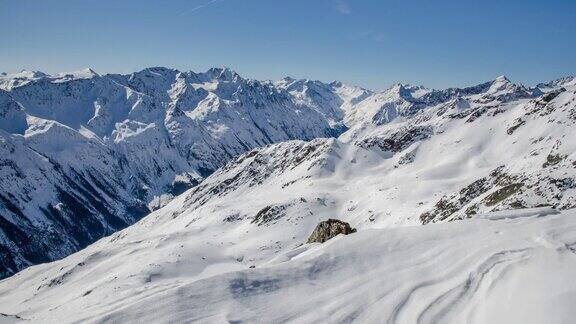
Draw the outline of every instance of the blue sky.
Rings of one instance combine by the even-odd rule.
[[[15,72],[24,69],[33,69],[51,73],[90,67],[100,73],[115,72],[126,73],[152,66],[166,66],[186,70],[202,71],[213,66],[229,66],[245,76],[260,79],[278,79],[284,76],[319,79],[325,81],[340,80],[374,89],[382,89],[395,82],[405,82],[439,88],[474,84],[504,74],[511,79],[528,85],[562,76],[576,74],[576,0],[524,1],[509,0],[503,1],[431,0],[411,1],[389,0],[374,1],[350,0],[91,0],[0,0],[0,45],[0,71]]]

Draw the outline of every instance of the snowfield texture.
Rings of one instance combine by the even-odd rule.
[[[0,283],[0,319],[10,321],[20,318],[41,322],[134,321],[276,322],[281,321],[435,322],[504,322],[565,323],[576,314],[569,308],[576,296],[572,278],[575,259],[576,141],[571,137],[576,121],[576,81],[569,77],[528,89],[503,77],[474,87],[440,90],[399,84],[379,93],[335,83],[287,79],[275,83],[246,80],[226,69],[214,69],[202,74],[153,68],[127,76],[116,75],[100,76],[91,71],[53,76],[35,73],[3,77],[1,84],[5,113],[0,121],[3,146],[0,192],[0,259],[8,275],[31,264],[60,258],[141,218],[150,209],[160,208],[131,226],[59,261],[31,267]],[[359,232],[318,245],[302,245],[319,221],[330,218],[346,221]],[[118,87],[121,95],[98,99],[109,84]],[[134,106],[123,113],[124,99],[137,96]],[[58,97],[60,86],[70,90],[71,96]],[[72,112],[85,115],[73,119]]]
[[[90,70],[51,76],[38,72],[25,72],[0,77],[0,279],[29,265],[61,258],[136,221],[153,209],[159,208],[176,195],[195,185],[228,160],[250,149],[286,140],[338,136],[345,128],[330,111],[323,111],[320,105],[309,105],[296,99],[288,92],[270,83],[244,79],[229,69],[212,69],[204,73],[184,72],[163,68],[152,68],[128,75],[113,75],[101,76]],[[334,107],[345,100],[336,95],[332,98]],[[361,95],[366,91],[357,89],[346,95]],[[334,85],[330,89],[345,88]]]
[[[11,316],[9,323],[142,322],[268,323],[272,322],[445,323],[570,323],[576,315],[573,306],[576,301],[576,282],[572,280],[576,263],[576,214],[573,210],[560,213],[551,213],[537,209],[517,216],[513,211],[506,214],[510,219],[485,217],[441,224],[383,229],[366,229],[350,235],[337,237],[323,244],[314,243],[284,250],[253,268],[248,267],[255,262],[246,259],[245,253],[265,250],[252,238],[265,234],[249,227],[195,225],[183,228],[184,219],[171,219],[169,211],[182,202],[177,199],[165,211],[152,213],[165,220],[153,227],[140,223],[60,261],[29,268],[0,283],[0,311],[18,315],[21,320]],[[248,231],[247,239],[236,240]],[[294,231],[299,241],[304,238]]]

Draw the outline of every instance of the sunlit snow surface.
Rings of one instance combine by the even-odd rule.
[[[510,219],[473,219],[424,226],[363,230],[348,236],[340,236],[324,244],[306,245],[289,250],[253,268],[229,258],[234,245],[226,240],[221,244],[209,234],[193,230],[167,236],[146,234],[146,230],[125,232],[113,239],[106,239],[62,261],[30,268],[0,283],[0,312],[17,314],[34,322],[181,322],[194,321],[219,323],[258,322],[266,323],[288,321],[297,322],[452,323],[569,323],[575,318],[576,286],[576,212],[571,210],[557,214],[543,208],[519,212],[509,212]]]
[[[571,307],[575,302],[576,212],[572,210],[576,195],[576,143],[571,135],[576,124],[574,87],[550,97],[526,95],[528,90],[501,78],[472,88],[458,89],[463,94],[443,102],[444,92],[432,92],[422,88],[398,85],[384,92],[370,93],[330,84],[355,98],[337,100],[315,82],[283,79],[277,86],[324,117],[327,123],[351,122],[350,129],[337,139],[318,138],[310,141],[289,141],[247,151],[192,188],[132,226],[103,239],[62,260],[29,268],[0,283],[0,314],[0,321],[62,322],[256,322],[493,323],[571,323],[576,316]],[[62,156],[61,147],[74,144],[89,156],[100,141],[93,130],[82,127],[78,130],[39,118],[27,118],[23,139],[36,138],[37,147],[46,147]],[[322,245],[302,245],[319,220],[338,217],[359,230],[356,234],[337,238]],[[114,136],[118,142],[147,136],[156,125],[133,120],[120,125]],[[220,112],[226,100],[208,94],[196,109],[178,117],[200,117]],[[210,133],[221,137],[227,128],[210,123]],[[138,153],[139,146],[127,151],[134,161],[144,161]],[[185,90],[176,82],[167,95],[174,96]],[[310,102],[304,91],[322,94]],[[231,89],[224,83],[219,89],[224,95]],[[74,141],[63,143],[61,139],[65,135]],[[440,223],[421,226],[424,221]],[[75,144],[89,141],[93,146]],[[143,141],[142,148],[154,142]],[[557,207],[529,208],[544,205]],[[145,156],[167,156],[163,153]]]

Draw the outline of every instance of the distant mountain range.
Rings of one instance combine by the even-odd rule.
[[[571,136],[576,120],[576,78],[569,77],[527,88],[502,77],[473,87],[439,90],[400,84],[379,92],[343,84],[286,78],[277,82],[249,80],[228,69],[215,68],[203,73],[185,72],[164,68],[151,68],[127,75],[100,75],[89,69],[55,75],[25,71],[0,77],[0,279],[32,265],[59,259],[132,224],[154,210],[162,208],[136,226],[170,227],[170,217],[179,218],[177,231],[199,220],[206,224],[226,224],[226,230],[240,231],[247,227],[270,227],[282,240],[277,244],[262,243],[266,233],[253,239],[267,248],[261,253],[249,247],[244,259],[254,263],[288,247],[292,235],[302,241],[302,235],[322,217],[338,214],[356,226],[385,226],[393,224],[417,224],[465,218],[486,211],[544,206],[566,209],[576,206],[576,143]],[[294,231],[285,230],[285,221],[296,226]],[[161,208],[178,196],[169,207]]]

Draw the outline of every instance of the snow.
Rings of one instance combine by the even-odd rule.
[[[572,271],[576,265],[576,215],[573,210],[537,218],[512,218],[508,220],[477,219],[423,226],[363,230],[348,236],[339,236],[323,244],[306,245],[286,251],[252,269],[247,264],[226,258],[233,245],[216,243],[225,237],[215,237],[204,243],[202,239],[213,235],[190,229],[170,233],[167,226],[138,230],[142,223],[61,261],[28,269],[8,280],[0,282],[0,312],[15,313],[30,322],[177,322],[198,321],[214,323],[230,321],[261,322],[321,322],[454,323],[568,323],[576,314],[572,306],[576,292]]]
[[[59,74],[55,75],[55,80],[52,82],[58,83],[62,82],[66,82],[72,80],[91,79],[100,75],[96,73],[96,72],[89,68],[85,68],[77,71],[67,72],[57,73]]]
[[[493,220],[508,219],[512,219],[526,217],[543,217],[545,216],[559,214],[560,212],[552,208],[548,207],[542,207],[538,208],[531,208],[515,210],[511,210],[501,211],[477,215],[476,218],[481,218]]]
[[[18,87],[21,87],[34,82],[44,80],[48,80],[53,83],[61,83],[75,80],[90,79],[100,76],[96,72],[89,68],[85,68],[77,71],[59,73],[54,75],[50,75],[39,71],[33,71],[23,70],[18,73],[0,75],[0,89],[6,90],[10,91]]]
[[[31,82],[36,80],[40,80],[50,76],[40,71],[33,71],[23,70],[18,73],[14,73],[10,74],[3,73],[0,77],[0,89],[8,91],[15,87],[25,85]]]
[[[576,247],[576,168],[576,142],[569,136],[574,128],[575,94],[568,79],[543,85],[546,95],[537,97],[529,90],[502,77],[474,87],[442,90],[399,84],[379,93],[334,82],[286,79],[275,83],[243,79],[230,69],[220,68],[201,73],[152,68],[129,75],[100,76],[88,70],[57,77],[23,75],[27,83],[17,84],[6,75],[10,90],[1,92],[0,151],[7,159],[0,175],[0,193],[10,193],[24,216],[5,208],[6,219],[42,242],[55,236],[63,242],[49,241],[43,262],[70,255],[62,260],[30,267],[0,282],[0,313],[16,315],[32,322],[227,322],[409,322],[436,323],[536,322],[564,323],[576,315],[570,306],[576,295],[572,272]],[[302,245],[319,221],[338,217],[359,230],[356,234],[336,237],[325,244]],[[50,207],[72,229],[87,227],[86,218],[103,226],[87,230],[86,244],[112,233],[82,250],[78,240],[40,211]],[[26,248],[0,231],[0,240],[20,269],[35,263],[26,258]],[[70,206],[102,206],[120,218],[121,227],[101,208],[83,219],[70,212]],[[141,220],[124,209],[134,203],[156,210]],[[79,197],[76,205],[60,197],[63,191]],[[204,179],[203,170],[216,170]]]
[[[194,185],[232,158],[253,148],[291,139],[310,139],[338,135],[341,126],[335,127],[312,107],[297,105],[289,94],[268,83],[245,79],[229,69],[213,69],[204,73],[184,72],[163,68],[151,68],[129,75],[100,75],[89,69],[50,76],[39,72],[26,72],[0,76],[0,137],[5,145],[1,150],[7,162],[3,164],[0,194],[7,199],[9,208],[0,203],[1,212],[28,236],[19,240],[12,234],[0,237],[1,244],[10,246],[0,257],[0,277],[10,274],[29,264],[47,261],[64,256],[81,247],[132,223],[147,213],[150,207],[159,208],[187,188]],[[85,206],[83,225],[78,225],[77,206]],[[71,193],[66,208],[52,209],[67,196],[61,192]],[[189,179],[185,183],[174,180],[183,176]],[[14,265],[13,259],[29,260]],[[42,227],[30,226],[29,222],[41,223]]]

